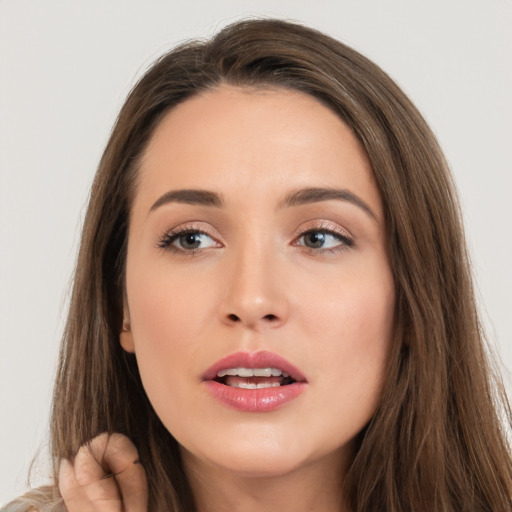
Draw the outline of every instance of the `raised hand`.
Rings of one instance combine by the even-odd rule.
[[[147,512],[147,483],[144,469],[138,460],[138,452],[132,442],[124,435],[103,433],[96,437],[92,441],[81,447],[72,463],[66,459],[61,461],[59,473],[59,489],[68,512]]]

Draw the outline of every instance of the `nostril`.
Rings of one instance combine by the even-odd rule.
[[[226,320],[230,323],[237,323],[241,322],[248,325],[253,326],[257,324],[258,322],[258,317],[254,318],[250,318],[250,316],[246,318],[243,315],[241,316],[231,313],[226,315]],[[259,317],[259,321],[267,323],[271,323],[274,324],[280,318],[273,314],[268,314],[261,317]]]

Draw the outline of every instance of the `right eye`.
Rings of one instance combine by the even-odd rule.
[[[217,247],[220,245],[213,238],[203,231],[185,229],[187,230],[179,230],[168,233],[164,235],[158,244],[160,248],[186,253],[194,253],[202,249],[213,247]]]

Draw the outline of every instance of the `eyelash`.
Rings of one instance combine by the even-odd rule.
[[[180,255],[189,256],[193,256],[203,249],[197,249],[187,250],[176,247],[172,244],[179,238],[188,234],[194,234],[205,235],[215,240],[213,236],[212,236],[203,229],[192,226],[184,226],[165,233],[160,239],[157,246],[165,251],[169,251]]]
[[[313,255],[324,254],[336,254],[340,252],[346,251],[354,247],[355,244],[353,239],[347,232],[336,229],[330,225],[323,225],[319,225],[300,232],[293,245],[299,245]],[[328,248],[315,248],[309,247],[304,244],[299,244],[298,241],[308,235],[313,233],[320,233],[332,236],[341,243],[334,247]]]
[[[312,254],[335,254],[339,252],[348,250],[355,245],[353,238],[349,236],[346,232],[335,229],[330,225],[321,224],[305,230],[300,231],[292,245],[302,247],[308,252]],[[176,240],[183,236],[190,234],[204,235],[214,240],[216,239],[204,230],[193,226],[185,226],[165,233],[160,239],[156,245],[164,251],[168,251],[185,256],[194,256],[206,248],[201,248],[188,250],[179,248],[173,245]],[[297,242],[312,233],[321,233],[332,236],[341,243],[333,248],[314,248],[306,246],[304,243]]]

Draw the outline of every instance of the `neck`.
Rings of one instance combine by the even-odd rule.
[[[198,512],[260,512],[264,510],[276,510],[280,512],[346,512],[347,508],[343,504],[341,487],[348,465],[338,452],[319,462],[314,462],[280,475],[243,475],[198,459],[188,452],[182,452],[185,471],[193,492]]]

